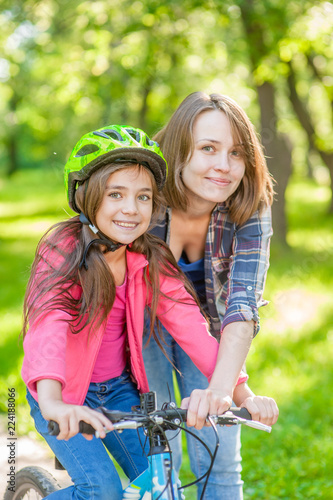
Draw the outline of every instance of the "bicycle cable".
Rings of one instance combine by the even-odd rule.
[[[200,498],[200,500],[204,500],[204,495],[208,482],[209,477],[211,473],[216,457],[220,443],[220,441],[217,429],[215,424],[213,420],[209,415],[207,418],[209,421],[212,427],[215,434],[216,442],[215,450],[213,455],[209,469],[207,470],[207,474],[206,478]]]
[[[205,442],[201,438],[191,431],[186,428],[176,424],[172,422],[172,425],[187,433],[199,441],[201,445],[205,448],[210,457],[211,463],[207,471],[201,476],[194,481],[178,488],[180,490],[187,488],[196,484],[206,478],[207,482],[211,471],[216,455],[219,444],[219,439],[215,424],[213,423],[215,427],[214,433],[216,432],[215,436],[216,440],[215,450],[213,454]]]
[[[159,430],[165,441],[168,446],[169,450],[167,453],[169,454],[170,466],[167,472],[168,472],[168,478],[165,486],[156,500],[159,500],[164,493],[168,488],[170,485],[171,487],[172,500],[176,500],[174,494],[174,492],[172,486],[172,478],[173,462],[172,453],[169,445],[169,441],[166,435],[166,433],[161,425],[155,423],[153,419],[151,420],[154,424]]]
[[[172,425],[179,428],[179,432],[177,435],[183,430],[198,440],[203,447],[205,448],[209,455],[210,459],[210,465],[208,469],[205,474],[204,474],[194,481],[184,486],[179,487],[178,489],[181,490],[196,484],[206,478],[204,485],[203,492],[205,491],[208,481],[216,456],[219,446],[220,442],[217,430],[215,424],[209,416],[208,418],[213,428],[215,436],[215,443],[216,441],[215,448],[213,455],[210,450],[204,441],[198,436],[181,425],[178,425],[173,422],[172,421]],[[162,406],[162,409],[167,409],[169,405],[168,402]],[[182,417],[179,412],[179,420],[185,424]],[[173,408],[175,411],[177,414],[177,408]],[[203,498],[203,493],[199,499]],[[169,443],[169,440],[166,441]],[[166,439],[166,435],[164,434]]]

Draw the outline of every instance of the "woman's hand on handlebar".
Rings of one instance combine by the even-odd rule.
[[[254,420],[270,426],[276,423],[279,413],[277,405],[274,399],[264,396],[256,396],[246,383],[242,383],[237,385],[234,391],[233,398],[234,401],[237,406],[246,408],[252,416],[253,421]]]
[[[232,400],[230,396],[222,392],[215,389],[209,389],[203,390],[197,389],[192,392],[190,397],[184,398],[181,404],[181,408],[188,409],[187,420],[187,425],[192,426],[199,430],[205,425],[207,416],[208,414],[213,415],[221,414],[228,410],[232,404]]]
[[[241,403],[240,407],[244,407],[248,410],[252,417],[252,420],[261,422],[262,423],[271,426],[275,424],[277,420],[279,415],[279,411],[276,403],[274,399],[269,397],[263,396],[250,396]]]

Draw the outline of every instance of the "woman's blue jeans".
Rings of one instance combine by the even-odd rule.
[[[220,445],[204,496],[208,500],[240,500],[244,497],[242,492],[240,442],[240,426],[232,427],[218,427]],[[152,338],[150,343],[143,351],[144,361],[149,383],[150,390],[156,391],[158,408],[165,402],[169,400],[168,386],[171,393],[171,401],[175,401],[173,385],[173,367]],[[176,373],[180,394],[182,398],[189,396],[194,389],[206,389],[208,384],[206,377],[199,371],[188,356],[177,344],[163,327],[163,333],[168,344],[164,347],[167,354],[181,374]],[[210,463],[209,455],[196,439],[187,434],[187,448],[192,470],[197,478],[208,470]],[[214,450],[215,440],[213,428],[207,427],[198,431],[191,426],[190,430],[198,435],[208,445],[210,449]],[[180,435],[171,441],[174,464],[178,472],[181,465],[181,448]],[[198,486],[197,498],[200,498],[204,482],[200,482]],[[147,322],[146,331],[148,326]]]
[[[144,471],[149,465],[146,457],[147,449],[142,449],[145,439],[142,431],[130,430],[125,430],[121,433],[112,430],[103,440],[94,438],[89,442],[80,433],[67,441],[59,441],[53,436],[49,436],[47,429],[48,422],[42,416],[37,402],[28,391],[27,398],[31,408],[31,414],[34,419],[37,431],[43,436],[58,459],[68,472],[74,485],[51,494],[46,498],[64,500],[121,500],[123,488],[117,471],[107,451],[108,450],[118,463],[131,481]],[[91,383],[84,404],[92,408],[102,406],[113,410],[130,411],[132,406],[140,404],[139,393],[128,372],[124,372],[121,376],[114,378],[102,383]]]

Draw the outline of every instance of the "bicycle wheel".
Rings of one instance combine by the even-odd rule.
[[[15,492],[7,490],[5,493],[3,500],[38,500],[43,498],[47,495],[60,489],[60,487],[57,482],[50,473],[41,467],[32,466],[30,467],[26,467],[22,469],[16,474],[15,481]]]

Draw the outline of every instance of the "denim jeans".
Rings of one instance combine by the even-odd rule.
[[[122,486],[119,476],[113,463],[107,452],[107,449],[122,468],[128,478],[132,481],[148,467],[148,462],[146,458],[147,448],[144,452],[142,448],[145,438],[142,431],[130,430],[124,430],[121,434],[115,431],[109,432],[103,440],[94,438],[90,442],[79,434],[66,441],[57,439],[47,433],[47,422],[41,414],[38,404],[28,391],[27,399],[31,408],[31,414],[34,419],[37,431],[43,436],[58,459],[70,475],[74,485],[51,494],[46,498],[64,500],[68,499],[83,500],[122,500]],[[91,383],[84,404],[92,408],[102,406],[113,410],[130,411],[132,406],[140,404],[139,393],[128,372],[124,372],[121,376],[114,378],[102,383]]]
[[[241,500],[243,496],[241,475],[240,434],[240,426],[232,427],[218,427],[220,445],[204,496],[208,500]],[[171,393],[171,401],[175,401],[173,386],[173,367],[152,338],[149,345],[143,349],[143,354],[150,390],[156,391],[158,408],[164,402],[169,401],[168,386]],[[163,327],[163,333],[168,346],[163,345],[169,357],[181,373],[180,376],[176,371],[177,381],[182,399],[190,395],[193,389],[206,389],[208,384],[206,377],[199,371],[185,352],[180,348],[167,331]],[[210,460],[208,453],[196,439],[186,434],[187,440],[187,447],[192,471],[197,478],[209,470]],[[206,427],[198,431],[191,426],[190,430],[199,436],[211,450],[214,450],[215,440],[213,428]],[[177,473],[181,465],[181,443],[179,434],[178,438],[172,439],[170,444],[173,452],[173,460]],[[198,484],[197,498],[200,499],[204,481]],[[146,322],[146,331],[149,326]]]

